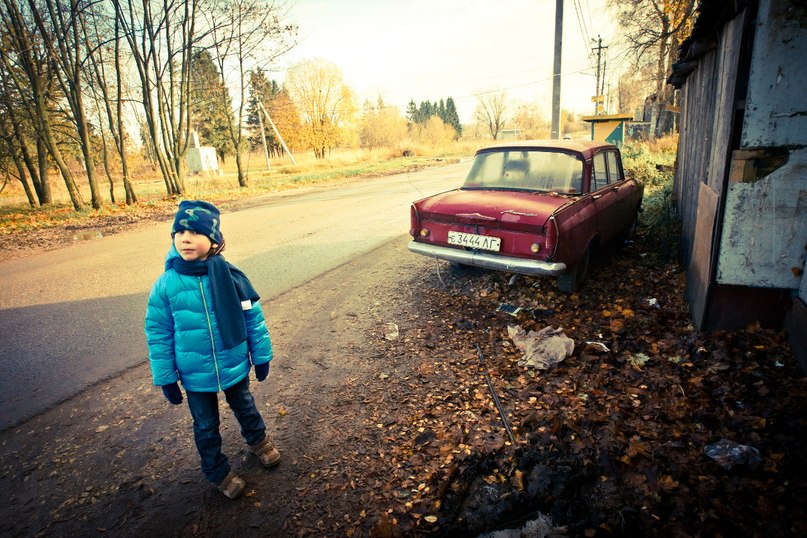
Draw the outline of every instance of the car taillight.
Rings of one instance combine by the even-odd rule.
[[[554,217],[550,217],[545,226],[545,249],[549,257],[553,256],[557,249],[557,240],[558,236],[557,227]]]
[[[419,229],[419,219],[416,208],[413,203],[410,207],[410,228],[409,232],[412,237],[416,239]]]

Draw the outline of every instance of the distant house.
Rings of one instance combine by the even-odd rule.
[[[755,321],[767,327],[787,330],[795,354],[807,371],[807,279],[804,274],[807,251],[807,8],[803,0],[701,0],[693,35],[684,43],[669,81],[682,91],[680,130],[674,189],[682,221],[682,256],[687,272],[686,294],[695,324],[701,330],[742,328]]]
[[[522,131],[517,128],[513,128],[509,129],[501,129],[498,134],[497,139],[502,141],[513,140],[517,140],[522,138]]]

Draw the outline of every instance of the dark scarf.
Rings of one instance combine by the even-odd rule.
[[[256,291],[244,273],[236,267],[229,263],[220,255],[213,255],[206,260],[186,261],[180,257],[172,258],[172,268],[182,275],[200,276],[208,273],[213,301],[213,310],[219,325],[224,343],[225,349],[230,349],[245,341],[247,337],[246,328],[241,302],[246,301],[257,302],[260,298]]]

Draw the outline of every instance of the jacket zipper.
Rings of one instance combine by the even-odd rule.
[[[214,365],[217,379],[218,389],[222,391],[218,366],[217,356],[209,310],[204,293],[202,281],[201,277],[197,277],[198,279],[200,290],[207,320],[209,333],[213,355]]]

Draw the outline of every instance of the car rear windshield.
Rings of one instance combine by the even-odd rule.
[[[529,190],[570,194],[580,193],[582,188],[583,162],[577,155],[554,151],[538,150],[508,149],[510,150],[484,152],[477,154],[463,186],[469,189],[502,189]]]

